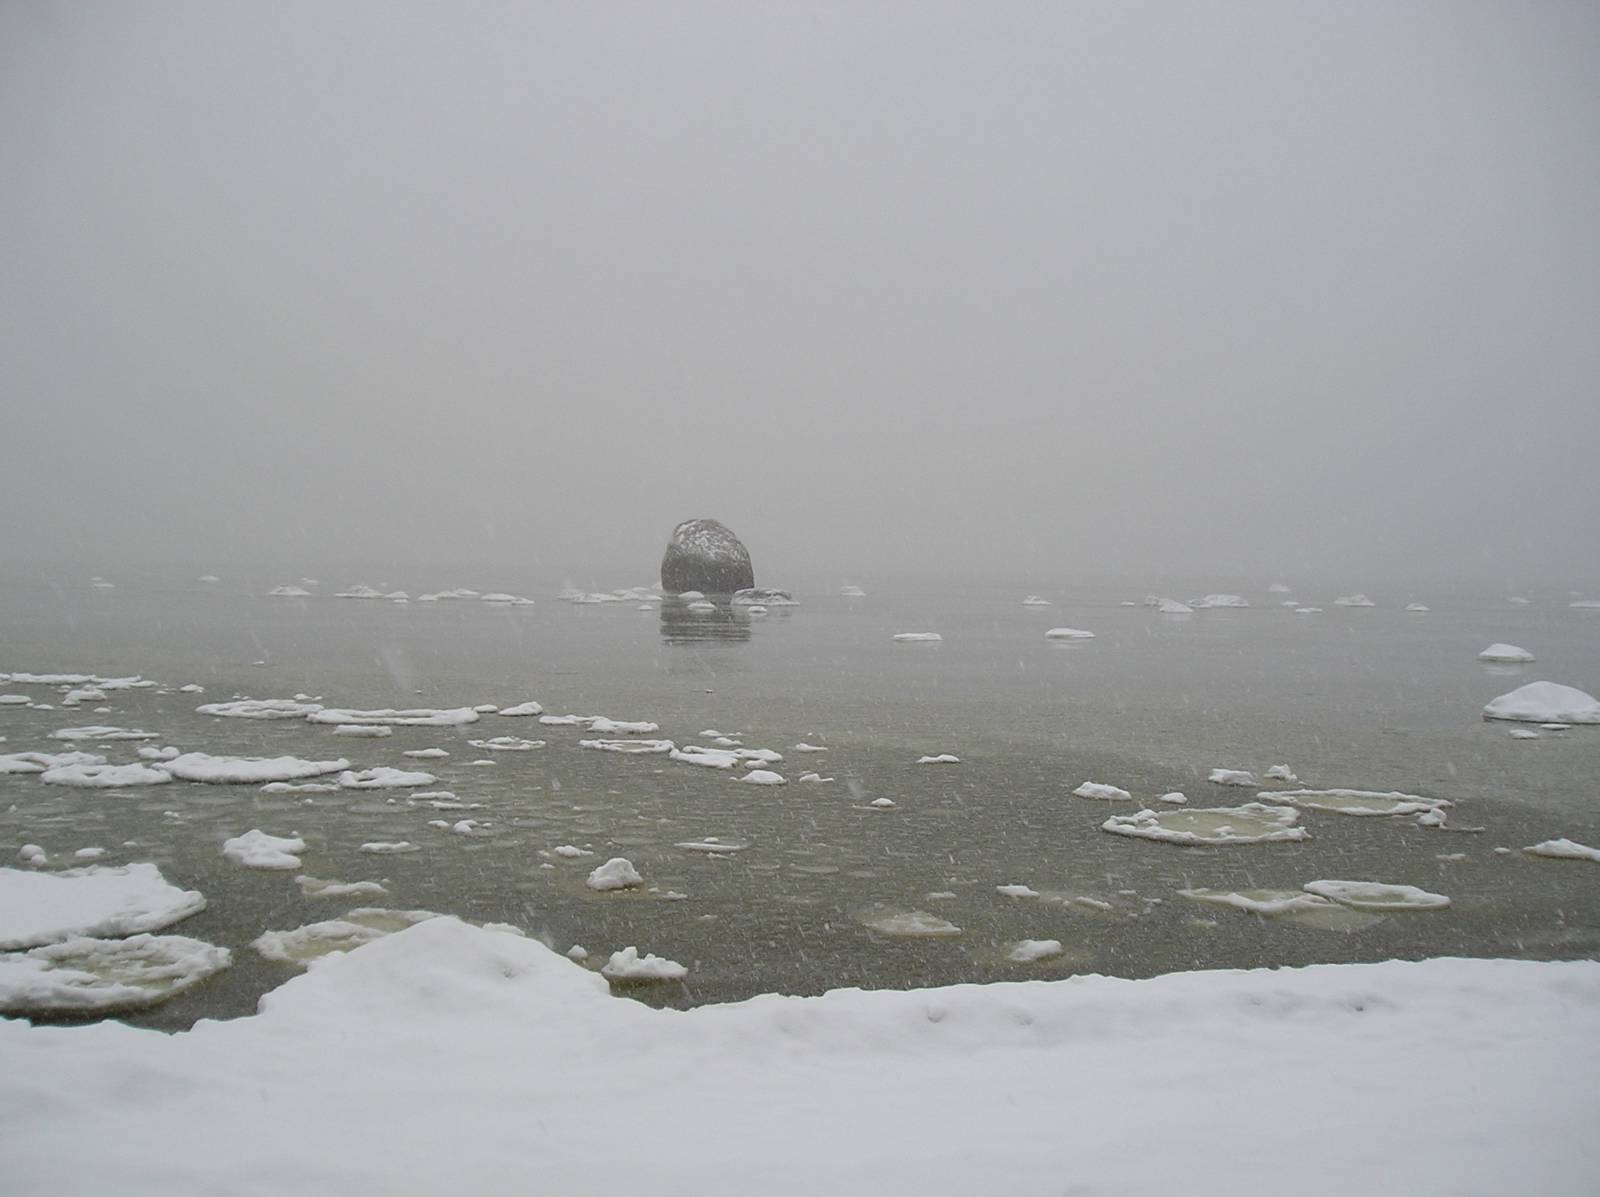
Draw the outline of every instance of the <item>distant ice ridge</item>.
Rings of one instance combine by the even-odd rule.
[[[1483,708],[1483,718],[1541,723],[1600,724],[1600,700],[1585,692],[1569,686],[1546,681],[1535,681],[1494,699]]]

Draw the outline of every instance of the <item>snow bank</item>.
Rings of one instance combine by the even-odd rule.
[[[1535,681],[1494,699],[1483,708],[1483,716],[1487,719],[1523,721],[1541,723],[1559,722],[1570,723],[1600,724],[1600,700],[1576,688],[1546,681]]]
[[[159,930],[205,909],[205,899],[197,891],[184,891],[166,881],[153,863],[135,863],[117,867],[88,867],[56,873],[29,872],[0,868],[0,951],[28,948],[78,937],[115,937]]]
[[[142,934],[124,940],[77,937],[17,954],[0,954],[0,1014],[107,1014],[145,1008],[160,1003],[216,974],[232,962],[228,950],[186,937]]]
[[[739,1188],[755,1176],[765,1197],[894,1191],[936,1197],[993,1191],[999,1177],[1010,1194],[1093,1192],[1139,1197],[1185,1193],[1343,1197],[1354,1192],[1591,1194],[1600,1159],[1589,1080],[1600,1061],[1600,963],[1451,960],[1178,974],[1138,982],[1102,977],[756,999],[678,1012],[613,999],[603,978],[535,942],[439,918],[325,961],[263,998],[260,1014],[171,1035],[114,1024],[74,1029],[0,1022],[0,1067],[7,1107],[6,1185],[18,1192],[242,1192],[582,1193],[609,1190],[613,1173],[667,1197]],[[1241,1112],[1266,1094],[1292,1103],[1294,1123],[1316,1133],[1286,1134],[1280,1117],[1238,1151]],[[1373,1094],[1404,1094],[1404,1114],[1374,1113]]]

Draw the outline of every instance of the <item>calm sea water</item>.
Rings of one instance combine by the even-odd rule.
[[[350,758],[354,764],[425,768],[476,810],[454,813],[408,802],[408,791],[272,796],[248,786],[171,785],[112,793],[48,787],[29,777],[0,777],[0,854],[37,842],[60,868],[80,846],[106,846],[105,863],[153,859],[173,882],[206,893],[209,910],[174,929],[234,949],[232,970],[134,1021],[165,1027],[243,1014],[294,970],[262,959],[246,945],[262,932],[335,917],[364,900],[305,898],[289,873],[246,870],[219,856],[221,841],[254,827],[307,840],[303,873],[339,881],[382,880],[391,893],[370,903],[514,924],[562,949],[580,942],[600,959],[629,944],[685,963],[688,982],[635,991],[643,1000],[680,1005],[853,986],[877,987],[1461,954],[1572,958],[1600,952],[1600,872],[1593,864],[1527,857],[1521,847],[1558,836],[1600,845],[1600,728],[1578,728],[1523,742],[1478,714],[1489,698],[1539,678],[1600,690],[1600,611],[1570,610],[1565,594],[1514,607],[1502,596],[1382,595],[1376,609],[1334,607],[1335,591],[1296,594],[1325,612],[1297,616],[1264,591],[1245,594],[1253,606],[1171,618],[1121,603],[1153,588],[1137,583],[1074,589],[862,581],[866,598],[800,591],[801,606],[754,618],[562,603],[554,585],[528,587],[536,606],[266,598],[273,576],[209,584],[151,576],[97,591],[81,578],[6,582],[0,670],[145,675],[163,687],[111,694],[111,713],[0,707],[4,751],[60,747],[47,733],[91,721],[152,730],[186,752]],[[681,745],[714,728],[784,754],[785,787],[744,786],[720,771],[580,749],[583,731],[488,715],[466,728],[399,728],[387,739],[350,739],[302,722],[212,719],[195,713],[197,702],[304,694],[341,707],[448,707],[538,699],[548,711],[653,721]],[[1400,790],[1451,799],[1451,823],[1480,833],[1430,831],[1409,820],[1305,812],[1306,842],[1186,848],[1108,835],[1099,824],[1175,789],[1194,806],[1235,805],[1256,793],[1206,782],[1214,766],[1264,771],[1288,763],[1307,786]],[[1202,905],[1177,895],[1185,886],[1297,888],[1319,877],[1401,882],[1450,895],[1449,910],[1390,914],[1352,929],[1331,930]],[[593,865],[618,854],[634,861],[651,890],[596,895],[582,884]],[[962,928],[950,938],[899,938],[872,928],[883,913],[925,910]],[[1530,667],[1484,666],[1475,654],[1492,640],[1523,645],[1540,658]],[[1063,955],[1023,966],[1006,949],[1022,938],[1061,940]],[[481,752],[466,741],[509,733],[548,741],[533,752]],[[1126,787],[1141,802],[1121,805],[1070,796],[1086,779]],[[712,836],[750,846],[726,860],[673,845]],[[407,839],[422,851],[383,858],[358,851],[363,841]],[[1093,641],[1050,643],[1043,633],[1062,624],[1095,632]],[[428,825],[466,815],[486,825],[468,837]],[[395,579],[414,595],[473,578]],[[900,631],[940,631],[941,644],[896,644]],[[419,764],[401,752],[447,748],[449,759]],[[915,765],[921,754],[957,753],[959,766]],[[1019,900],[995,891],[1024,883],[1045,897]],[[577,861],[549,855],[563,843],[595,853]],[[97,749],[115,761],[136,759],[127,743]],[[819,786],[794,782],[808,768],[835,779]],[[1401,610],[1412,597],[1431,603],[1426,616]],[[800,740],[829,747],[824,755],[793,752]],[[1030,588],[1054,605],[1022,606]]]

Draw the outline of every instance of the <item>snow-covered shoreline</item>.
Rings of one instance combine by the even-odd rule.
[[[604,980],[537,942],[439,917],[321,963],[262,998],[259,1015],[170,1035],[111,1022],[67,1029],[0,1020],[0,1124],[7,1128],[6,1182],[19,1192],[226,1193],[609,1192],[620,1177],[653,1193],[974,1193],[1193,1193],[1506,1192],[1589,1194],[1600,1158],[1592,1077],[1600,1058],[1600,963],[1454,959],[1173,974],[1139,982],[1105,977],[783,997],[673,1012],[611,998]]]

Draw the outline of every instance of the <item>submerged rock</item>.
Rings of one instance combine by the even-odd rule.
[[[717,594],[729,594],[754,587],[753,568],[748,550],[731,530],[715,519],[693,519],[681,523],[675,528],[662,561],[661,578],[663,589],[673,594],[694,590]]]

